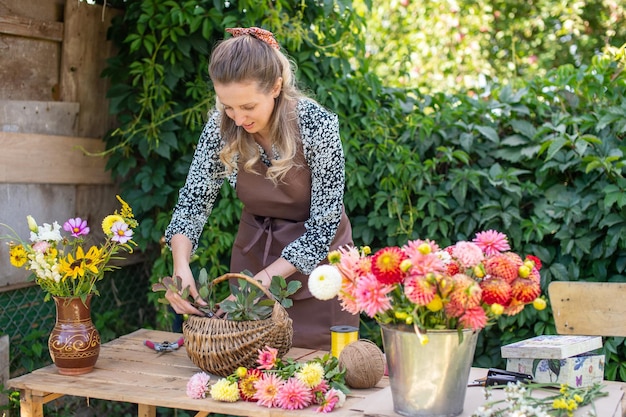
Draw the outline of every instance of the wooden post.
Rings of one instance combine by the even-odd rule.
[[[6,385],[10,375],[9,347],[9,335],[4,335],[0,337],[0,383],[6,390]],[[0,406],[8,404],[8,397],[1,392],[0,393]]]

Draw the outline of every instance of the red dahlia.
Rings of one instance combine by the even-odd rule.
[[[397,247],[386,247],[375,253],[372,258],[371,271],[379,282],[383,284],[391,284],[389,285],[400,283],[403,281],[405,273],[401,270],[400,265],[407,256]]]

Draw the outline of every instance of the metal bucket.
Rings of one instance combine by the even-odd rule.
[[[422,345],[412,327],[390,327],[380,324],[384,350],[388,365],[390,385],[395,413],[410,417],[450,417],[462,414],[469,376],[479,331],[463,330],[463,339],[460,344],[457,330],[428,330],[429,343]]]

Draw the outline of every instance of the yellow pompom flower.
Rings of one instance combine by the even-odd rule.
[[[431,253],[431,248],[429,244],[427,243],[421,243],[417,248],[420,253],[426,255]]]
[[[341,253],[338,250],[334,250],[330,252],[329,253],[327,258],[330,264],[336,264],[340,262],[341,257]]]
[[[112,228],[115,223],[119,221],[125,222],[125,218],[120,215],[116,214],[112,214],[105,217],[102,222],[102,229],[106,236],[112,236],[113,234]]]
[[[247,374],[247,369],[244,367],[238,367],[235,372],[235,374],[239,379],[244,378]]]
[[[547,304],[544,298],[538,297],[533,302],[533,306],[536,310],[540,311],[545,309],[547,305]]]
[[[490,306],[491,313],[492,312],[495,316],[499,316],[502,315],[504,311],[504,307],[502,305],[495,303]]]
[[[238,386],[237,382],[231,381],[226,378],[221,378],[223,379],[218,380],[215,384],[211,386],[210,391],[211,398],[217,401],[230,402],[235,402],[240,399]]]
[[[408,315],[406,312],[401,311],[397,311],[395,312],[394,313],[394,317],[398,319],[402,320],[406,319]]]
[[[320,363],[316,362],[307,362],[302,366],[301,370],[296,373],[295,377],[303,383],[309,388],[312,388],[319,385],[322,381],[324,377],[324,368]]]
[[[440,296],[436,294],[431,302],[426,305],[427,309],[433,312],[435,312],[440,311],[443,307],[443,302]]]

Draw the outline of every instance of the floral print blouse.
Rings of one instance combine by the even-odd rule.
[[[305,160],[311,172],[311,200],[310,217],[305,222],[305,233],[289,244],[282,250],[282,257],[295,266],[298,271],[308,275],[327,255],[341,219],[345,178],[345,163],[337,116],[329,112],[312,100],[303,99],[298,102],[297,110]],[[173,234],[182,234],[188,237],[193,245],[193,252],[197,249],[198,241],[224,181],[224,167],[219,158],[219,153],[223,145],[219,127],[220,113],[215,111],[206,124],[200,137],[185,184],[179,192],[179,199],[174,209],[172,220],[166,230],[166,241],[169,246]],[[237,172],[233,172],[227,179],[236,188]],[[262,154],[262,159],[269,164],[266,156]]]

